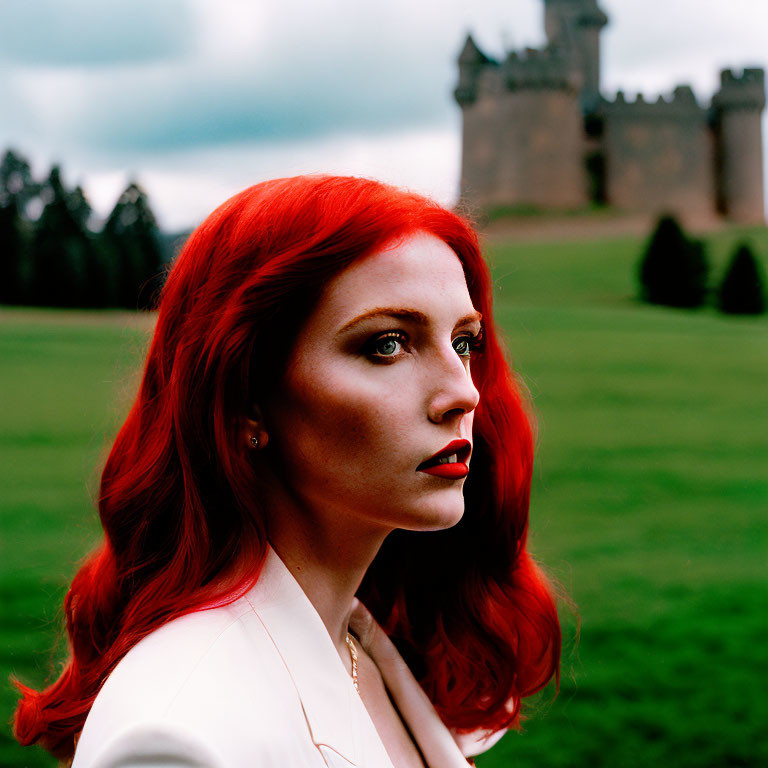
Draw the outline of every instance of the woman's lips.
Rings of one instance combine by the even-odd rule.
[[[442,464],[419,470],[419,471],[436,476],[448,479],[459,479],[468,476],[469,468],[464,462],[457,462]]]
[[[471,454],[471,444],[468,440],[460,439],[452,441],[446,446],[431,457],[420,464],[417,471],[448,479],[459,479],[467,476],[469,470],[466,462]]]

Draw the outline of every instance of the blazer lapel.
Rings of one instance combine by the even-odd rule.
[[[268,546],[266,558],[258,583],[246,594],[246,599],[272,639],[292,678],[301,701],[313,741],[328,759],[329,749],[351,765],[369,768],[393,768],[388,756],[364,705],[358,695],[322,620],[309,599],[272,547]],[[344,765],[334,759],[333,764]]]

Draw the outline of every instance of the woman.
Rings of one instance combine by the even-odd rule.
[[[14,729],[21,744],[38,742],[62,759],[74,757],[75,767],[140,765],[271,766],[466,766],[456,742],[470,755],[519,722],[521,700],[544,686],[558,671],[560,631],[550,589],[525,547],[533,450],[531,428],[492,324],[490,278],[469,224],[423,197],[368,180],[336,177],[299,177],[256,184],[222,205],[193,233],[168,276],[139,394],[104,467],[99,505],[106,541],[76,575],[64,604],[72,654],[61,677],[41,694],[23,686]]]

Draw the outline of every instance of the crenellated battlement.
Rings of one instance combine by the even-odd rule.
[[[747,85],[756,85],[765,88],[765,71],[761,68],[744,68],[741,72],[741,74],[737,74],[733,69],[727,69],[721,70],[720,75],[721,87],[726,88],[734,85],[738,86]]]
[[[681,85],[676,87],[671,97],[659,96],[653,101],[646,100],[643,94],[639,93],[634,100],[628,100],[623,91],[618,91],[613,101],[603,99],[601,111],[606,117],[632,120],[636,119],[670,119],[679,118],[684,119],[705,117],[706,109],[699,104],[692,89],[689,85]]]
[[[505,84],[509,90],[540,89],[563,90],[579,90],[582,82],[572,68],[570,59],[557,49],[551,48],[540,50],[528,48],[521,52],[510,52],[502,64],[501,69]]]
[[[731,69],[725,69],[720,72],[721,87],[713,98],[713,107],[718,111],[739,110],[762,111],[766,105],[765,72],[762,68],[745,68],[740,74]]]
[[[454,97],[462,108],[470,106],[477,100],[478,89],[484,70],[491,68],[499,70],[503,87],[512,91],[523,90],[579,91],[582,84],[579,73],[574,71],[569,57],[560,48],[552,47],[541,50],[532,48],[510,52],[504,61],[500,63],[480,50],[470,34],[467,39],[458,59],[459,67],[459,82],[454,92]]]

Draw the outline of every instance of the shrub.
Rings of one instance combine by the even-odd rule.
[[[766,311],[765,282],[760,265],[748,244],[741,244],[734,252],[718,290],[718,307],[723,312],[733,314],[761,314]]]
[[[670,216],[665,216],[660,219],[643,255],[639,267],[640,293],[642,300],[655,304],[688,308],[701,306],[705,302],[707,289],[708,265],[702,242],[690,239],[683,231],[676,219]]]

